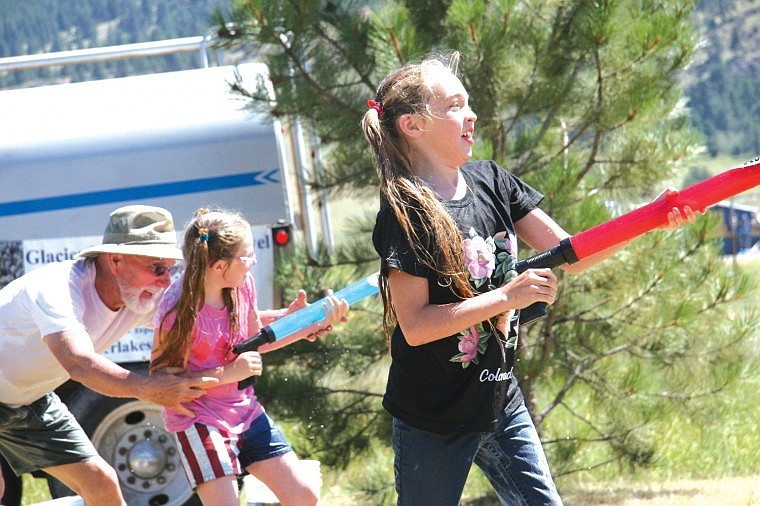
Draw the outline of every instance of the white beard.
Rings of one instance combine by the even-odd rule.
[[[152,287],[137,287],[125,286],[119,281],[118,283],[121,295],[122,301],[127,309],[138,314],[149,314],[155,311],[162,292],[161,290],[153,294],[152,298],[146,299],[140,297],[145,290],[152,290]]]

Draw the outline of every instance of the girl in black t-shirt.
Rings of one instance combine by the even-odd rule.
[[[392,360],[383,405],[393,417],[394,468],[399,505],[458,505],[471,464],[481,467],[503,504],[535,505],[561,504],[534,426],[527,411],[514,372],[519,310],[535,302],[554,302],[558,280],[550,269],[529,270],[516,275],[517,237],[540,252],[551,248],[570,235],[537,207],[543,196],[492,161],[470,162],[476,116],[468,103],[468,94],[455,74],[459,53],[452,54],[448,65],[437,59],[406,65],[384,79],[362,120],[363,132],[372,147],[381,184],[381,205],[372,239],[381,260],[380,284]],[[616,252],[616,247],[562,268],[570,272],[579,272]],[[694,219],[690,210],[669,213],[671,228]]]

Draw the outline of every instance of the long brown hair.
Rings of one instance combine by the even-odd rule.
[[[473,293],[466,273],[461,234],[452,218],[432,191],[416,177],[407,154],[409,149],[408,144],[398,128],[398,120],[402,115],[411,114],[426,120],[432,119],[428,104],[434,98],[433,91],[426,80],[435,72],[448,72],[455,75],[459,60],[459,53],[455,52],[447,57],[431,57],[419,62],[409,63],[391,73],[380,83],[374,99],[378,107],[370,107],[362,118],[363,132],[372,149],[380,182],[381,200],[390,207],[408,240],[418,261],[439,275],[439,283],[451,286],[461,298],[471,297]],[[397,323],[386,276],[380,276],[380,288],[384,309],[384,328],[387,338],[391,326]]]
[[[181,292],[177,302],[164,316],[158,331],[159,355],[151,362],[151,369],[155,370],[161,366],[186,366],[190,351],[192,332],[199,312],[205,302],[205,276],[207,268],[219,260],[231,260],[250,231],[250,224],[238,213],[227,211],[212,211],[200,210],[186,228],[183,246],[183,255],[185,263]],[[228,314],[231,335],[235,336],[239,327],[237,309],[236,288],[223,288],[223,296]],[[168,331],[163,328],[166,318],[173,313],[177,315],[174,324]]]

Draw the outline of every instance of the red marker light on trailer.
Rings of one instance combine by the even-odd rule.
[[[288,244],[290,237],[288,231],[283,229],[275,230],[273,238],[276,245],[280,246],[284,246]]]

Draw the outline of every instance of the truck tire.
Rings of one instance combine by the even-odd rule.
[[[2,456],[0,456],[0,467],[1,469],[5,487],[4,493],[0,499],[0,504],[7,506],[20,506],[22,494],[22,478],[16,476]]]
[[[113,466],[117,473],[124,498],[129,506],[200,506],[200,501],[190,487],[183,469],[173,435],[164,429],[160,406],[136,399],[106,397],[82,386],[65,402],[92,441],[101,456]],[[71,495],[71,491],[57,480],[49,479],[49,488],[53,498]]]

